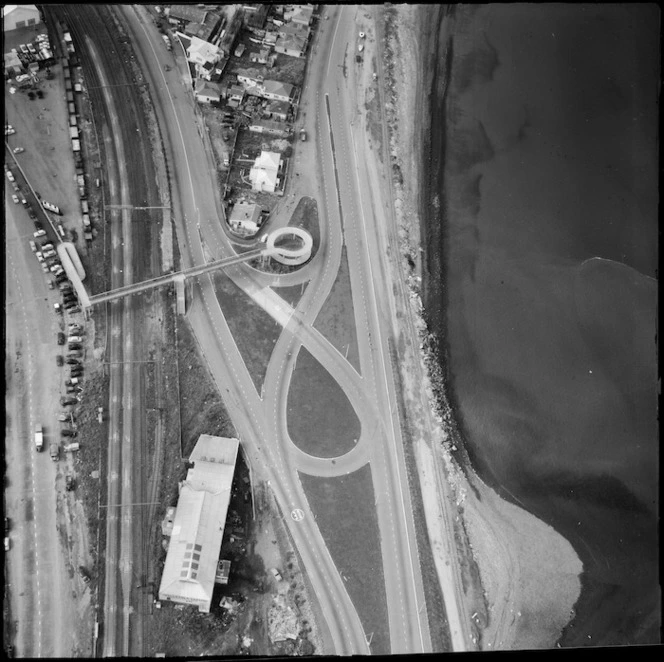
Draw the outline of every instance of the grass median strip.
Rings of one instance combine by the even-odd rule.
[[[360,422],[348,398],[329,372],[302,346],[299,352],[288,395],[288,409],[287,424],[290,437],[297,446],[305,452],[313,456],[329,458],[340,456],[352,450],[360,436],[361,428]]]
[[[370,466],[366,465],[360,469],[350,474],[337,477],[324,478],[298,473],[308,501],[316,517],[316,522],[332,558],[344,581],[348,592],[368,637],[372,634],[370,648],[373,655],[390,654],[390,643],[387,608],[379,531]]]

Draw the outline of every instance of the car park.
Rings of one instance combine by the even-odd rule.
[[[16,194],[12,194],[11,196],[14,203],[17,204],[20,202],[18,197]]]
[[[64,333],[58,331],[57,338],[58,345],[64,345],[65,343],[66,338]]]
[[[64,363],[64,359],[62,355],[57,355],[56,358],[56,365],[58,366],[62,366]]]

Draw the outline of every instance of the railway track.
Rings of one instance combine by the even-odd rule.
[[[105,578],[103,595],[99,598],[104,610],[101,631],[104,655],[144,656],[149,632],[144,615],[149,612],[151,598],[140,586],[149,569],[150,530],[139,505],[146,502],[147,480],[144,468],[147,463],[143,446],[146,412],[140,364],[132,362],[143,357],[148,339],[142,336],[140,315],[131,301],[110,305],[108,355],[110,362],[109,440],[107,460],[106,529]],[[161,204],[156,186],[147,124],[143,114],[139,88],[133,79],[130,58],[120,40],[110,7],[90,5],[59,5],[47,7],[47,12],[64,23],[71,33],[81,64],[96,124],[104,137],[105,167],[109,194],[106,202],[124,207],[107,211],[111,236],[111,285],[113,289],[152,276],[156,232],[151,223],[135,223],[137,215],[150,214],[148,210],[130,211],[131,207],[153,207]],[[159,306],[162,299],[155,297],[153,305]]]

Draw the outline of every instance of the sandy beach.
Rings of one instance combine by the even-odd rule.
[[[453,624],[452,617],[472,624],[468,647],[489,650],[553,647],[566,625],[579,594],[582,565],[570,544],[552,528],[522,509],[503,500],[469,468],[447,398],[444,380],[430,339],[420,298],[422,274],[426,275],[426,240],[421,232],[440,208],[440,201],[430,187],[433,176],[427,169],[442,165],[432,158],[436,149],[432,127],[441,118],[431,118],[430,93],[431,85],[447,85],[440,66],[442,50],[452,45],[448,38],[459,34],[453,11],[441,6],[398,5],[388,20],[385,67],[388,80],[385,111],[390,129],[391,187],[380,176],[375,179],[387,197],[392,191],[397,250],[393,251],[391,264],[394,284],[400,371],[409,426],[414,445],[429,534],[451,628],[461,626]],[[373,152],[377,173],[385,170],[375,133],[365,112],[367,148]],[[445,542],[448,527],[454,527],[455,549],[451,550]],[[455,580],[464,586],[456,607],[452,598]],[[430,623],[432,629],[446,627],[444,623]],[[436,473],[445,478],[437,482]]]

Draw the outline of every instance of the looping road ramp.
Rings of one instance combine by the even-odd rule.
[[[305,229],[288,226],[286,227],[273,230],[267,237],[265,254],[270,256],[275,260],[280,263],[293,266],[303,264],[310,258],[313,245],[313,238]],[[278,241],[279,245],[275,245]]]

